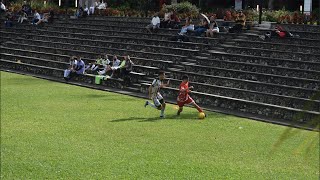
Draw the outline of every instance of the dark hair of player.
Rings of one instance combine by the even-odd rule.
[[[159,71],[159,76],[165,74],[165,72],[163,71]]]
[[[184,75],[183,77],[182,75],[182,80],[188,80],[190,78],[186,75]]]

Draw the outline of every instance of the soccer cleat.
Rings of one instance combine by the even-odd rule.
[[[146,101],[144,107],[146,108],[149,103],[147,102],[149,101]]]
[[[164,119],[166,117],[164,115],[160,115],[160,118]]]
[[[178,116],[180,116],[180,112],[178,110],[177,115]]]

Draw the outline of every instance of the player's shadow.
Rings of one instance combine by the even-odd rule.
[[[167,115],[164,119],[159,117],[146,118],[136,117],[132,117],[120,119],[116,119],[111,121],[112,122],[121,122],[130,121],[147,122],[156,122],[158,121],[171,119],[176,120],[197,120],[197,118],[196,117],[192,118],[189,118],[194,116],[194,114],[184,114],[180,116],[174,115]]]

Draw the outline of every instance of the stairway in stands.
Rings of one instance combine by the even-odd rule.
[[[121,55],[130,55],[135,65],[132,74],[132,85],[128,87],[124,86],[122,79],[109,79],[100,85],[94,85],[94,75],[86,75],[78,77],[70,83],[104,90],[108,90],[142,97],[146,97],[148,86],[159,70],[166,70],[171,80],[170,87],[163,89],[164,96],[173,102],[177,95],[177,88],[183,75],[189,75],[192,85],[196,88],[192,95],[199,104],[211,110],[271,122],[307,128],[314,127],[314,119],[318,118],[320,114],[319,90],[320,68],[319,52],[320,28],[312,27],[313,35],[311,39],[307,32],[308,28],[296,31],[302,38],[281,40],[276,38],[266,42],[259,40],[259,35],[263,34],[265,30],[257,30],[242,34],[234,34],[220,33],[214,38],[190,37],[192,42],[188,43],[175,42],[168,40],[177,34],[177,30],[162,29],[156,34],[150,34],[146,32],[145,25],[149,23],[149,19],[141,18],[97,17],[90,17],[86,19],[73,20],[67,19],[58,19],[52,24],[36,27],[28,24],[20,25],[10,29],[1,29],[1,69],[43,77],[62,82],[63,71],[66,67],[70,56],[75,55],[82,56],[87,63],[93,60],[102,53]]]

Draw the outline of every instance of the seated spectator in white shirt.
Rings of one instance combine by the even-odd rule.
[[[85,65],[84,61],[80,58],[77,62],[75,71],[74,72],[79,75],[82,74],[84,74],[85,70]]]
[[[64,78],[65,80],[69,80],[71,72],[74,70],[75,70],[77,62],[77,58],[76,56],[72,56],[70,59],[69,64],[68,70],[67,68],[64,72]]]
[[[7,11],[6,7],[2,1],[1,2],[1,6],[0,11],[2,12],[6,12]]]
[[[103,2],[104,3],[99,4],[97,7],[97,9],[102,10],[107,8],[107,4]]]
[[[84,61],[80,58],[78,60],[78,58],[74,56],[74,58],[73,56],[70,62],[70,64],[73,64],[70,69],[66,69],[64,73],[64,79],[67,81],[71,79],[73,77],[77,75],[80,75],[85,73],[85,65]]]
[[[111,77],[113,77],[117,70],[120,69],[120,65],[121,61],[116,57],[118,56],[114,56],[113,58],[113,62],[107,65],[103,71],[99,71],[98,73],[99,75],[103,75],[107,73],[108,71],[112,71]]]
[[[45,13],[44,12],[43,17],[42,19],[38,19],[40,20],[35,24],[38,25],[42,23],[47,23],[49,21],[50,15],[49,13]]]
[[[95,67],[96,69],[96,61],[92,61],[94,62],[87,64],[85,68],[85,72],[89,74],[90,73],[91,74],[92,73],[93,75],[94,71]]]
[[[89,8],[89,14],[92,15],[94,14],[95,8],[96,7],[92,6]]]
[[[85,13],[88,15],[90,15],[90,12],[87,6],[85,6],[84,10],[84,14]]]
[[[150,24],[146,27],[149,32],[152,33],[152,31],[156,31],[159,27],[160,29],[160,19],[158,15],[158,13],[156,13],[153,17],[151,23],[152,24]]]
[[[32,21],[32,24],[34,24],[38,22],[41,18],[41,17],[37,10],[35,10],[34,17]]]

